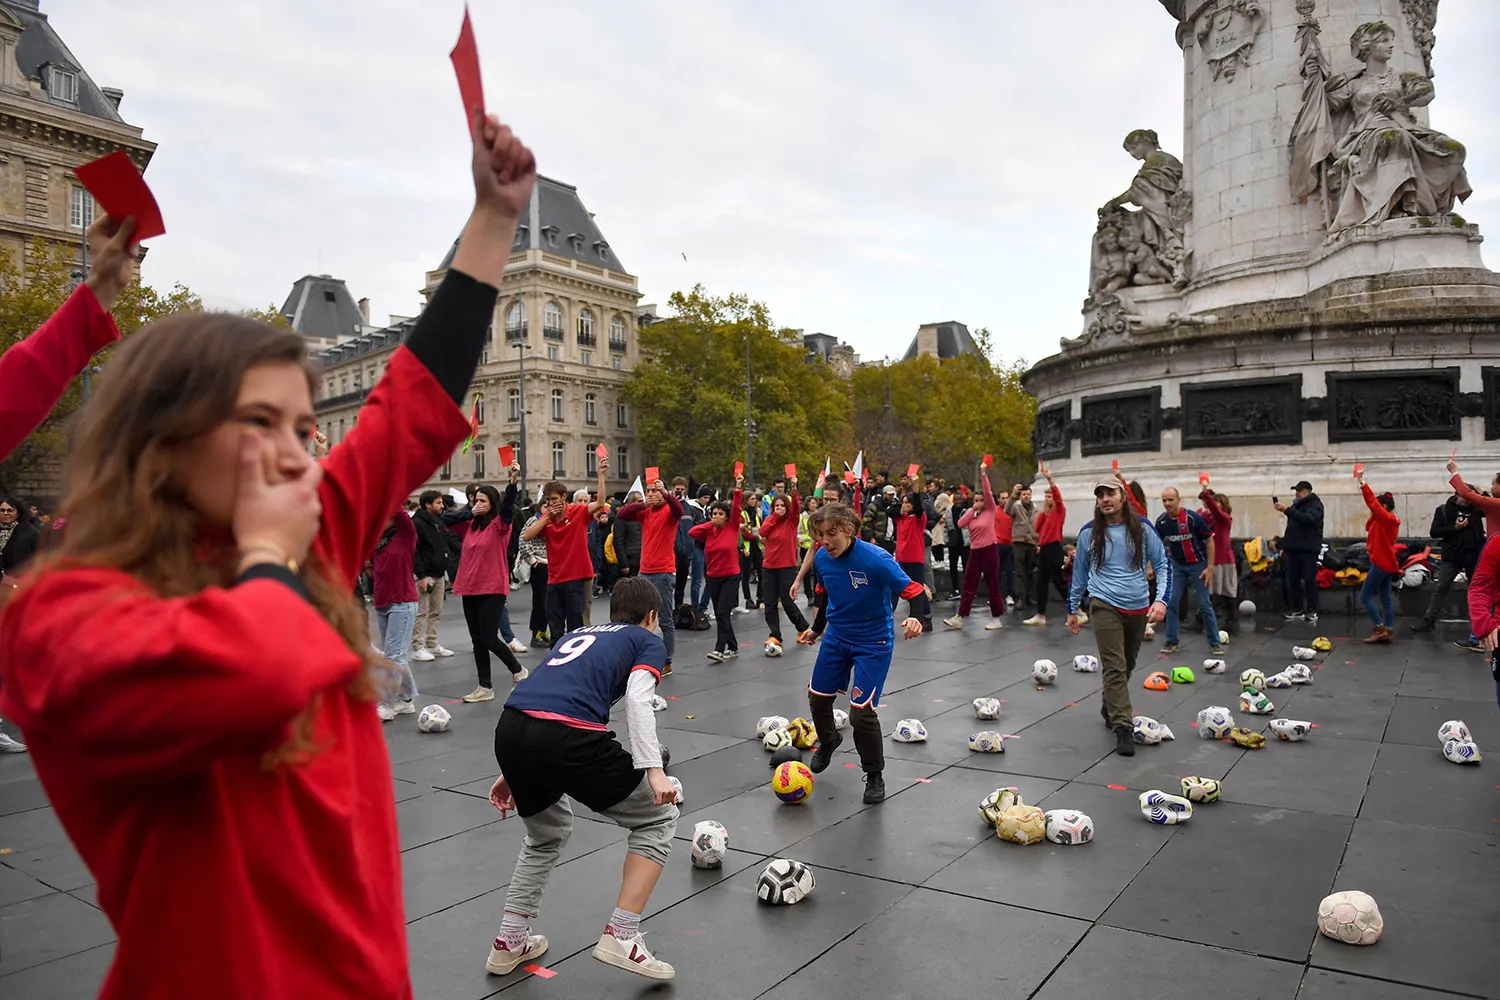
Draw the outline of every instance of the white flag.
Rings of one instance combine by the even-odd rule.
[[[448,492],[455,502],[456,503],[461,505],[467,503],[467,498],[463,493],[455,488],[450,488]]]
[[[855,460],[853,468],[853,472],[856,482],[862,481],[864,469],[863,462],[863,452],[860,450]]]
[[[641,477],[637,476],[631,487],[629,492],[637,493],[642,495],[644,495],[643,484]]]

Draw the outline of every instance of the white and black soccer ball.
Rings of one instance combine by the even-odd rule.
[[[768,751],[775,751],[787,746],[791,746],[793,741],[790,732],[784,727],[767,729],[762,738],[763,747]]]
[[[768,640],[764,645],[764,655],[774,658],[783,656],[783,650],[780,643]]]
[[[1000,733],[992,731],[981,731],[970,736],[968,744],[969,751],[978,752],[999,753],[1004,751],[1003,738]]]
[[[1238,680],[1243,690],[1265,691],[1266,686],[1266,676],[1261,670],[1254,668],[1243,670]]]
[[[1033,663],[1032,675],[1037,684],[1051,684],[1055,682],[1058,672],[1056,663],[1049,659],[1038,659]]]
[[[1266,688],[1279,689],[1289,688],[1293,686],[1294,682],[1290,676],[1284,671],[1271,675],[1265,678]]]
[[[1314,659],[1317,653],[1314,648],[1299,646],[1292,647],[1292,654],[1295,659],[1304,661]]]
[[[987,697],[975,698],[972,704],[977,718],[981,720],[990,721],[997,719],[1001,713],[1001,703],[999,699]]]
[[[1269,728],[1280,740],[1295,742],[1304,740],[1311,730],[1312,726],[1311,722],[1281,718],[1276,718],[1269,721]]]
[[[1444,757],[1455,764],[1476,764],[1481,762],[1482,756],[1479,748],[1473,740],[1464,740],[1452,739],[1444,743],[1442,750]]]
[[[903,719],[898,721],[893,736],[896,741],[906,743],[926,741],[927,737],[927,731],[921,721],[916,719]]]
[[[835,726],[836,730],[843,730],[848,728],[850,724],[850,717],[848,713],[840,709],[835,709],[833,713]]]
[[[1061,845],[1077,845],[1086,843],[1092,840],[1094,835],[1094,821],[1086,814],[1072,809],[1054,809],[1045,812],[1046,826],[1045,839]]]
[[[726,827],[716,821],[708,820],[695,824],[691,844],[691,860],[694,867],[702,869],[721,868],[729,843],[729,835]]]
[[[801,862],[791,859],[779,858],[770,862],[761,873],[757,883],[757,896],[761,901],[775,905],[792,905],[806,898],[815,888],[815,879],[812,869]]]
[[[1452,740],[1465,741],[1472,741],[1472,735],[1466,724],[1460,720],[1449,720],[1441,725],[1438,732],[1439,743],[1444,744]]]
[[[1313,679],[1312,669],[1303,663],[1294,663],[1287,666],[1281,673],[1291,680],[1294,685],[1300,685],[1311,684]]]
[[[1097,656],[1086,654],[1079,654],[1074,657],[1073,662],[1073,669],[1078,672],[1097,672],[1100,668],[1100,662]]]
[[[1229,708],[1222,706],[1210,706],[1199,711],[1198,716],[1198,732],[1200,737],[1206,739],[1222,739],[1227,735],[1230,729],[1234,727],[1234,718]]]
[[[669,707],[666,699],[659,695],[652,695],[652,707],[655,712],[660,712],[664,711]]]
[[[417,722],[419,730],[424,733],[438,733],[447,731],[451,722],[452,717],[448,710],[440,705],[434,704],[425,707],[420,711]]]
[[[681,780],[674,776],[668,776],[668,780],[674,787],[676,791],[676,803],[679,807],[683,805],[685,801],[685,793]]]
[[[1218,658],[1208,658],[1203,661],[1203,668],[1206,672],[1216,674],[1224,673],[1226,668],[1226,661]]]
[[[767,716],[759,719],[757,723],[757,738],[764,738],[771,729],[780,729],[785,730],[789,725],[789,721],[786,717],[776,716]]]

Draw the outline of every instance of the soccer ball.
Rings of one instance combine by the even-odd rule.
[[[896,741],[909,743],[925,741],[927,737],[927,732],[919,719],[903,719],[897,722],[893,737]]]
[[[1192,815],[1192,804],[1187,798],[1171,795],[1155,789],[1143,793],[1138,797],[1143,815],[1151,822],[1160,825],[1175,825],[1190,819]]]
[[[1074,657],[1073,664],[1074,670],[1080,672],[1097,672],[1100,668],[1100,661],[1095,655],[1081,654]]]
[[[1438,732],[1438,739],[1440,743],[1446,743],[1452,740],[1467,741],[1472,740],[1471,732],[1465,723],[1460,720],[1450,720],[1441,725]]]
[[[792,735],[784,728],[775,728],[767,731],[764,735],[762,741],[764,748],[769,751],[776,751],[792,745]]]
[[[1075,845],[1087,843],[1094,838],[1094,823],[1088,815],[1075,810],[1063,809],[1045,811],[1045,836],[1047,840],[1064,845]]]
[[[1268,676],[1265,680],[1266,686],[1269,688],[1279,689],[1290,688],[1294,683],[1290,676],[1285,671]]]
[[[814,725],[806,719],[800,717],[793,720],[788,726],[786,731],[791,739],[793,745],[800,750],[810,750],[816,741],[816,730]]]
[[[772,640],[768,640],[764,645],[764,654],[768,657],[781,657],[783,653],[781,644]]]
[[[813,774],[808,767],[800,762],[787,762],[777,767],[773,774],[772,787],[776,795],[784,803],[797,804],[805,801],[811,794],[814,782]]]
[[[787,762],[803,762],[802,753],[794,747],[789,744],[773,752],[770,758],[770,766],[772,770]]]
[[[1273,713],[1275,706],[1262,691],[1246,690],[1241,693],[1239,701],[1241,710],[1253,714],[1261,715]]]
[[[1155,745],[1165,740],[1175,740],[1170,728],[1154,719],[1139,715],[1133,718],[1133,736],[1134,742],[1148,745]]]
[[[1182,779],[1181,785],[1183,796],[1195,803],[1208,803],[1218,801],[1221,794],[1221,784],[1219,780],[1193,776],[1187,776]]]
[[[665,711],[668,707],[668,703],[666,699],[659,695],[652,695],[652,705],[653,711],[658,712]]]
[[[1302,741],[1310,732],[1312,726],[1309,722],[1279,718],[1270,720],[1269,727],[1278,738],[1284,741]]]
[[[1211,658],[1203,660],[1203,668],[1206,672],[1216,674],[1223,673],[1226,668],[1226,662],[1222,659]]]
[[[452,719],[451,714],[443,706],[434,704],[427,706],[421,710],[417,722],[419,730],[424,733],[438,733],[447,731]]]
[[[1222,739],[1234,725],[1234,719],[1229,708],[1221,706],[1210,706],[1198,712],[1198,733],[1202,739]]]
[[[1264,747],[1266,740],[1263,734],[1251,730],[1235,727],[1228,732],[1228,739],[1237,745],[1247,749],[1259,749]]]
[[[836,730],[843,730],[848,728],[850,724],[850,717],[848,713],[839,709],[835,709],[833,713],[835,726]]]
[[[757,896],[761,901],[775,905],[792,905],[806,898],[816,888],[813,870],[801,862],[790,859],[779,858],[770,862],[760,874],[757,884]]]
[[[1314,639],[1311,645],[1314,650],[1320,652],[1328,652],[1332,650],[1332,643],[1330,639],[1324,636],[1319,636]]]
[[[659,742],[659,750],[663,768],[669,766],[671,757],[670,751],[666,744]]]
[[[1294,646],[1292,650],[1292,654],[1296,660],[1310,660],[1314,658],[1316,654],[1316,650],[1308,647]]]
[[[1230,637],[1228,632],[1224,630],[1220,630],[1218,633],[1218,640],[1220,645],[1228,644],[1230,641]]]
[[[969,751],[980,752],[999,753],[1004,751],[1001,734],[993,731],[981,731],[970,736],[968,744]]]
[[[1028,845],[1038,843],[1044,839],[1047,831],[1047,822],[1045,812],[1036,806],[1013,805],[1001,811],[996,823],[997,836],[1002,840],[1021,845]]]
[[[1055,682],[1058,673],[1056,663],[1048,659],[1039,659],[1033,663],[1032,676],[1038,684],[1051,684]]]
[[[997,719],[1001,713],[1001,704],[998,699],[982,697],[974,699],[973,706],[976,715],[979,719],[987,721]]]
[[[673,786],[676,792],[676,803],[679,807],[685,803],[685,793],[681,780],[674,776],[668,776],[668,780]]]
[[[704,869],[721,867],[728,848],[729,836],[726,827],[715,821],[709,820],[700,822],[694,828],[691,845],[691,860],[694,867]]]
[[[1266,676],[1260,669],[1250,668],[1245,670],[1240,674],[1239,681],[1242,689],[1260,691],[1264,690],[1266,686]]]
[[[1311,684],[1313,679],[1312,670],[1303,663],[1294,663],[1285,668],[1281,673],[1291,680],[1294,685]]]
[[[1190,667],[1184,665],[1173,668],[1171,674],[1171,682],[1181,684],[1190,683],[1194,683],[1196,679],[1195,675]]]
[[[1257,608],[1253,601],[1246,599],[1239,604],[1239,611],[1242,615],[1249,616],[1253,616],[1256,612]]]
[[[1453,739],[1446,742],[1443,746],[1443,755],[1449,760],[1457,764],[1479,763],[1482,758],[1479,747],[1471,740],[1463,740]]]
[[[1333,893],[1322,900],[1318,908],[1318,928],[1322,934],[1340,942],[1357,945],[1370,945],[1379,940],[1383,929],[1383,919],[1375,900],[1369,895],[1361,891],[1350,890]]]
[[[771,729],[786,729],[789,723],[785,717],[777,716],[768,716],[759,719],[757,725],[757,738],[764,738]]]
[[[995,827],[1001,812],[1013,805],[1023,804],[1018,789],[1014,785],[1003,788],[997,789],[988,794],[979,804],[978,811],[980,817],[988,826]]]

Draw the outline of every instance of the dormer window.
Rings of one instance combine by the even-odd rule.
[[[553,247],[557,247],[558,227],[551,225],[542,227],[542,231],[547,245]]]
[[[76,104],[78,99],[78,75],[72,71],[52,66],[49,71],[50,76],[49,85],[49,93],[56,99],[67,103]]]
[[[583,253],[584,248],[583,241],[583,237],[579,234],[569,234],[568,239],[574,252],[579,254]]]
[[[514,240],[513,241],[513,247],[524,247],[527,243],[528,226],[517,226]]]
[[[593,245],[599,257],[603,261],[609,261],[609,249],[608,244],[602,241],[596,241]]]

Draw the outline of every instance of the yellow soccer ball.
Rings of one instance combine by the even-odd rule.
[[[816,740],[816,728],[810,721],[804,718],[799,717],[792,720],[787,726],[787,730],[792,740],[792,745],[801,750],[808,750],[812,748]]]
[[[1001,811],[996,824],[997,835],[1002,840],[1022,845],[1028,845],[1038,843],[1045,839],[1046,827],[1046,817],[1044,811],[1035,806],[1013,805]]]
[[[774,792],[783,803],[799,804],[805,801],[811,795],[815,779],[809,768],[801,762],[790,761],[779,765],[773,773],[772,787]]]

